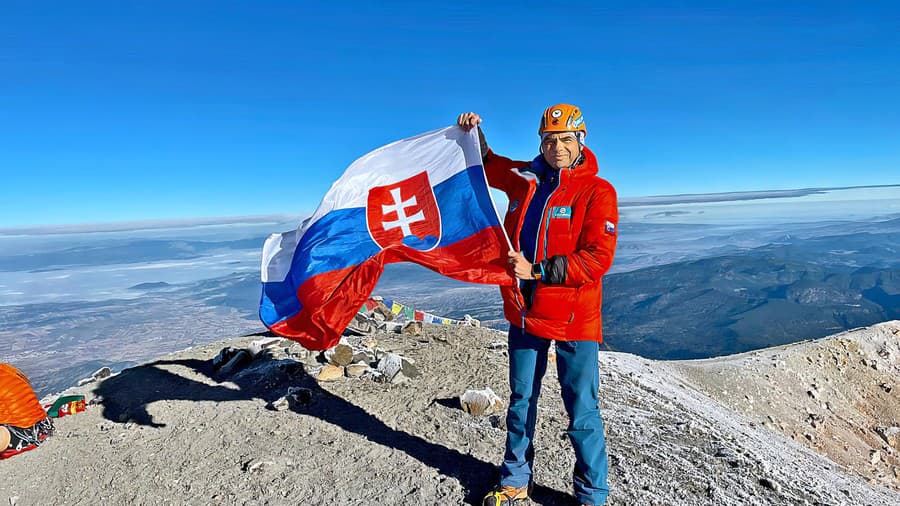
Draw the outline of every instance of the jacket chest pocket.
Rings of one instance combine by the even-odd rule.
[[[545,244],[546,248],[546,257],[570,254],[574,249],[577,228],[575,215],[576,209],[572,206],[553,206],[548,209],[546,226],[545,230],[546,238]]]

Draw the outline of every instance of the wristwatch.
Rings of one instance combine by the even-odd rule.
[[[543,267],[542,265],[539,261],[538,263],[532,264],[531,273],[535,280],[541,280],[543,273]]]

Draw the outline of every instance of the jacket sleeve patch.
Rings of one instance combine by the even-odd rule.
[[[608,220],[605,223],[605,230],[606,234],[611,235],[615,235],[616,233],[616,224]]]

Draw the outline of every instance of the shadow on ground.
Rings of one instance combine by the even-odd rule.
[[[102,397],[103,417],[114,422],[130,421],[144,426],[161,427],[147,411],[147,406],[153,402],[165,400],[209,401],[222,402],[261,399],[269,406],[284,394],[288,385],[309,389],[305,397],[310,402],[292,402],[291,411],[315,417],[366,438],[370,441],[403,452],[445,475],[457,479],[466,491],[465,501],[470,504],[479,504],[484,493],[497,481],[497,467],[472,456],[408,433],[391,428],[376,417],[357,406],[321,388],[316,381],[305,372],[302,364],[289,360],[276,360],[265,355],[254,360],[244,369],[232,375],[217,375],[210,360],[187,359],[177,360],[161,360],[132,368],[106,380],[97,387],[96,394]],[[536,484],[533,491],[533,502],[543,505],[572,505],[574,500],[569,494]],[[217,382],[227,381],[238,386],[238,390],[193,380],[162,368],[171,365],[186,367]]]

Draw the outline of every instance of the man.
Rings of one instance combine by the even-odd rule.
[[[514,161],[493,153],[481,136],[485,169],[490,185],[506,192],[510,201],[504,225],[516,250],[508,253],[511,270],[520,281],[517,287],[501,287],[505,316],[509,321],[510,403],[506,420],[508,429],[499,485],[484,498],[484,506],[510,506],[528,497],[532,481],[534,453],[533,439],[541,381],[546,369],[550,344],[556,342],[556,362],[563,400],[569,419],[568,434],[577,456],[573,477],[576,499],[586,505],[604,504],[608,495],[606,446],[598,402],[599,376],[598,355],[601,332],[601,277],[613,263],[618,217],[616,193],[611,184],[597,176],[598,169],[595,155],[585,145],[586,128],[579,107],[562,103],[545,109],[540,126],[540,155],[530,162]],[[482,119],[472,112],[459,115],[457,124],[466,131],[479,125]]]

